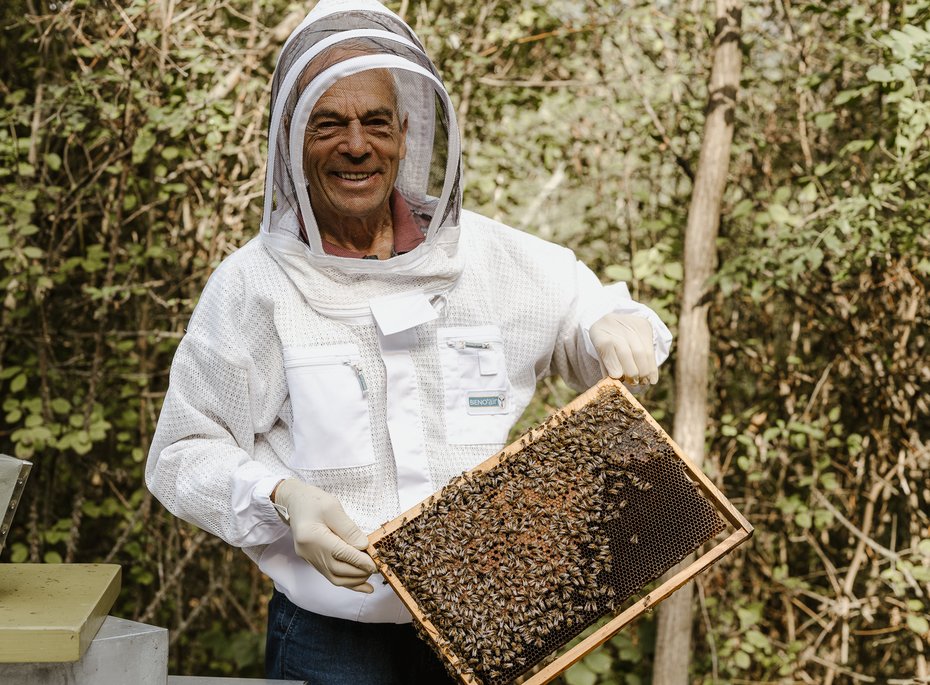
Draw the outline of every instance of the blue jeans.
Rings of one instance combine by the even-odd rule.
[[[269,605],[266,651],[266,678],[304,680],[313,685],[455,685],[454,681],[427,644],[421,641],[410,624],[363,623],[323,616],[301,609],[275,590]]]

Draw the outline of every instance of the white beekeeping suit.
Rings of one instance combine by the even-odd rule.
[[[575,388],[589,387],[604,375],[587,331],[605,312],[635,313],[651,322],[657,363],[668,355],[670,333],[653,312],[631,299],[624,283],[605,287],[570,251],[462,209],[460,140],[450,97],[412,30],[395,15],[374,0],[322,0],[287,41],[278,60],[273,82],[263,222],[258,236],[224,261],[208,282],[174,358],[168,389],[145,471],[148,487],[170,511],[244,550],[292,602],[314,613],[366,622],[407,622],[409,615],[389,587],[373,577],[373,595],[334,586],[295,553],[290,532],[268,497],[282,478],[298,478],[333,495],[364,532],[372,531],[497,451],[530,400],[538,380],[556,372]],[[426,239],[411,251],[385,260],[347,258],[325,253],[311,203],[302,161],[305,129],[315,102],[339,79],[370,69],[390,69],[401,109],[408,117],[406,151],[395,186],[420,222]]]

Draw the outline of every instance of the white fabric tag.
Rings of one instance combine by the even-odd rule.
[[[492,350],[478,350],[479,373],[483,376],[499,374],[500,368],[499,360],[501,356],[500,353]]]
[[[431,304],[428,297],[422,291],[416,291],[370,299],[369,303],[370,309],[382,335],[389,336],[395,333],[406,330],[438,318],[438,314]]]

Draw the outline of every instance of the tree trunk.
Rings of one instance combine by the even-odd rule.
[[[741,69],[740,37],[741,5],[740,0],[716,0],[716,31],[705,130],[685,232],[684,247],[684,290],[680,317],[676,359],[675,414],[673,437],[687,455],[699,465],[703,462],[707,407],[708,358],[710,337],[707,324],[706,283],[715,270],[716,244],[723,192],[726,184],[733,131],[734,110]],[[687,685],[691,638],[693,585],[687,584],[663,603],[659,611],[656,655],[652,685]],[[692,562],[690,557],[681,564]]]

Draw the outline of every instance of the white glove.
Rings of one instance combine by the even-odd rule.
[[[291,527],[296,553],[312,565],[334,585],[366,593],[374,592],[372,585],[366,582],[370,575],[377,571],[373,561],[363,550],[368,547],[368,538],[348,516],[336,498],[324,491],[294,478],[290,478],[279,483],[272,495],[273,503]]]
[[[589,331],[590,338],[609,376],[634,384],[648,383],[653,384],[658,381],[658,371],[653,343],[653,328],[646,318],[633,314],[621,314],[611,313],[604,316],[592,325]]]

